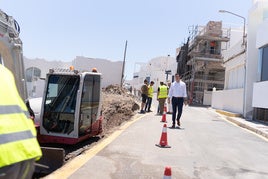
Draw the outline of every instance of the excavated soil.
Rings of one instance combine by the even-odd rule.
[[[140,109],[139,103],[140,105],[140,100],[129,92],[128,90],[117,85],[110,85],[102,90],[102,113],[104,118],[103,121],[103,135],[107,135],[112,132],[115,128],[119,126],[124,122],[129,120],[138,112],[136,111]]]

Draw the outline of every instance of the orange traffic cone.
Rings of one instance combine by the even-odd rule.
[[[163,127],[162,133],[159,144],[156,144],[156,146],[164,148],[170,148],[172,147],[168,145],[167,138],[167,126],[165,123]]]
[[[163,179],[171,179],[171,168],[172,167],[169,166],[165,167],[165,169]]]
[[[167,122],[166,119],[167,107],[165,102],[164,109],[161,122],[165,122],[166,123]]]

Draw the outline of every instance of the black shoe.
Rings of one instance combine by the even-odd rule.
[[[145,114],[145,111],[143,110],[140,111],[141,114]]]
[[[150,110],[149,110],[146,112],[154,112]]]
[[[177,124],[180,128],[180,122],[181,121],[177,120]]]
[[[172,128],[175,128],[175,124],[174,125],[173,123]]]

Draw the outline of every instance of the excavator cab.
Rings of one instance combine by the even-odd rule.
[[[47,75],[45,88],[41,111],[40,122],[40,131],[38,138],[40,143],[51,143],[74,144],[86,139],[87,138],[98,134],[102,132],[101,98],[101,74],[93,72],[80,72],[73,69],[69,70],[51,69]]]

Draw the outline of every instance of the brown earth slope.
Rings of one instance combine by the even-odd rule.
[[[117,85],[110,85],[102,90],[102,110],[104,119],[103,122],[103,129],[104,129],[103,133],[104,135],[113,131],[114,128],[121,125],[124,122],[130,120],[132,116],[136,114],[140,107],[139,106],[140,102],[138,98],[131,94],[128,90]]]

